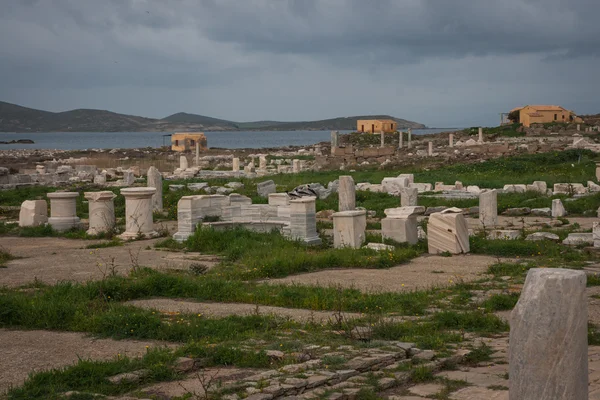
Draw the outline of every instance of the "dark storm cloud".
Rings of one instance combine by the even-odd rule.
[[[296,119],[369,112],[399,114],[427,122],[424,107],[438,107],[437,121],[451,121],[463,107],[495,115],[498,110],[528,102],[554,102],[590,110],[599,108],[591,94],[600,89],[595,70],[600,52],[600,1],[592,0],[236,0],[2,0],[0,8],[0,99],[56,109],[90,105],[118,111],[160,116],[177,111],[201,112],[239,119],[281,118]],[[354,100],[357,92],[378,94],[361,103]],[[159,101],[167,92],[172,96]]]

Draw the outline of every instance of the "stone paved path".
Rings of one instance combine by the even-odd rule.
[[[21,385],[31,372],[63,367],[77,363],[78,359],[108,360],[118,356],[116,355],[135,357],[141,356],[146,352],[148,347],[162,346],[167,345],[171,347],[175,345],[156,341],[97,339],[81,333],[65,332],[58,332],[39,330],[28,331],[0,329],[0,394],[7,390],[10,386]]]
[[[163,251],[152,248],[154,244],[159,239],[136,241],[120,246],[98,249],[84,249],[88,244],[100,242],[96,241],[73,240],[62,238],[45,238],[0,237],[0,245],[14,255],[22,258],[10,261],[0,275],[0,286],[16,287],[31,282],[35,279],[51,284],[67,280],[80,282],[100,279],[110,274],[111,265],[115,265],[115,270],[120,274],[126,274],[135,264],[161,270],[189,268],[193,264],[203,264],[211,267],[218,262],[217,257],[202,255],[198,253],[187,253]]]
[[[266,281],[275,284],[294,284],[323,286],[340,285],[344,287],[351,287],[370,292],[409,291],[452,285],[461,281],[470,281],[481,279],[489,266],[498,262],[498,258],[490,256],[469,254],[449,257],[433,256],[425,255],[412,260],[408,263],[387,269],[342,269],[326,270]]]
[[[171,313],[175,312],[201,314],[217,318],[233,315],[249,315],[257,313],[264,315],[268,315],[273,314],[279,316],[288,317],[299,322],[307,322],[312,321],[320,323],[329,321],[330,320],[335,321],[335,312],[317,311],[269,306],[240,303],[220,303],[196,302],[192,300],[175,299],[153,298],[155,299],[132,300],[124,304],[147,309],[155,309],[162,312]],[[344,318],[357,318],[361,315],[357,313],[349,313],[343,312]]]

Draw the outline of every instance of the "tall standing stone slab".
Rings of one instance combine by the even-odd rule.
[[[44,200],[25,200],[21,205],[19,216],[19,227],[34,227],[46,224],[48,222],[47,209],[47,202]]]
[[[401,149],[402,149],[403,145],[403,132],[401,131],[399,131],[399,141],[398,148]]]
[[[433,156],[433,143],[434,142],[430,141],[428,143],[428,156]]]
[[[292,172],[295,173],[299,173],[301,170],[301,165],[300,160],[296,159],[293,159],[292,162]]]
[[[594,244],[593,245],[594,247],[599,248],[600,248],[600,222],[593,222],[593,233],[592,235]]]
[[[449,147],[452,148],[454,147],[454,136],[451,132],[449,135]]]
[[[600,182],[600,163],[596,163],[596,168],[595,173],[597,181]]]
[[[162,212],[163,208],[163,192],[162,175],[155,166],[151,166],[148,170],[147,177],[147,186],[155,188],[157,190],[153,196],[153,210],[156,211]]]
[[[178,202],[177,206],[178,216],[177,214],[178,230],[173,236],[175,241],[182,242],[189,238],[195,231],[197,226],[202,220],[202,214],[199,202],[204,196],[193,195],[191,196],[182,196]]]
[[[360,248],[365,240],[366,222],[366,210],[355,210],[351,211],[343,211],[332,214],[333,219],[334,241],[334,248],[341,248],[345,247]]]
[[[509,400],[565,400],[588,399],[588,348],[587,337],[588,315],[585,272],[566,269],[529,269],[519,301],[511,313],[510,323],[509,374]]]
[[[478,129],[478,143],[481,144],[483,143],[483,129],[484,128],[480,127]]]
[[[121,193],[125,198],[126,229],[124,233],[119,236],[124,240],[134,239],[141,237],[147,238],[159,236],[154,229],[153,220],[153,212],[152,197],[155,193],[156,189],[148,187],[138,187],[134,188],[129,188],[121,189]]]
[[[54,192],[46,194],[50,201],[51,214],[48,222],[52,227],[54,229],[58,231],[65,231],[74,228],[80,227],[80,220],[76,214],[76,200],[79,195],[77,192]]]
[[[467,224],[461,209],[455,208],[450,208],[438,213],[431,214],[427,225],[428,243],[428,252],[431,254],[437,254],[447,252],[453,254],[468,253],[470,248]]]
[[[339,132],[337,131],[331,131],[331,147],[332,149],[338,147],[339,143]]]
[[[403,187],[400,192],[401,202],[401,206],[404,207],[417,206],[418,200],[418,188],[414,187]]]
[[[408,128],[407,135],[407,148],[412,148],[412,129],[410,128]]]
[[[354,210],[356,206],[355,205],[356,203],[355,184],[352,176],[340,176],[338,190],[339,202],[338,211],[347,211]]]
[[[317,233],[316,222],[316,214],[315,197],[305,197],[298,199],[289,201],[290,213],[290,235],[293,239],[302,241],[307,244],[313,245],[320,244],[321,240]]]
[[[380,146],[381,148],[385,147],[385,134],[386,133],[382,132],[380,134]]]
[[[273,180],[266,180],[268,181],[261,182],[257,184],[257,192],[260,197],[268,197],[270,193],[275,193],[276,191],[276,185]]]
[[[493,227],[498,224],[497,209],[497,190],[488,190],[486,191],[482,191],[479,196],[479,219],[481,224],[485,227]]]
[[[185,170],[189,167],[187,157],[184,155],[180,155],[180,167],[178,167],[182,170]]]
[[[267,160],[265,156],[260,156],[259,159],[259,170],[264,171],[267,169]]]
[[[239,158],[233,158],[232,161],[232,171],[235,172],[239,172],[240,168],[240,162]]]
[[[123,185],[125,186],[129,186],[133,185],[135,181],[135,177],[133,171],[129,170],[125,170],[127,171],[123,171]]]
[[[114,198],[117,196],[111,191],[101,191],[99,192],[88,192],[84,193],[84,197],[88,200],[89,210],[89,228],[87,232],[90,235],[95,235],[104,232],[109,232],[113,230],[115,226]]]
[[[567,212],[563,205],[561,200],[559,199],[554,199],[552,202],[552,217],[555,218],[563,217],[567,215]]]

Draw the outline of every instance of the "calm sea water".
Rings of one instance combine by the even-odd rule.
[[[6,133],[0,132],[0,141],[8,141],[22,139],[32,139],[35,144],[0,144],[0,150],[13,149],[52,149],[71,150],[109,148],[127,148],[158,147],[170,143],[169,132],[60,132],[38,133]],[[253,131],[237,132],[205,132],[209,147],[230,148],[255,148],[280,147],[294,145],[308,145],[330,140],[330,131]],[[444,129],[419,129],[413,130],[413,134],[437,133],[450,130],[455,128],[446,128]],[[347,133],[350,131],[340,131],[340,133]]]

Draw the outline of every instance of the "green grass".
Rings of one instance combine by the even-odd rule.
[[[94,249],[105,248],[121,246],[124,244],[122,240],[116,238],[109,241],[93,244],[88,245],[84,248],[89,249]]]
[[[479,346],[474,348],[465,356],[464,362],[468,365],[475,366],[482,362],[491,361],[491,356],[494,352],[492,348],[483,343]]]
[[[218,231],[211,228],[201,227],[186,242],[187,249],[191,251],[204,252],[222,255],[225,264],[209,272],[230,278],[249,279],[284,277],[289,275],[331,268],[388,268],[410,260],[423,253],[423,246],[399,246],[392,251],[376,251],[369,249],[355,249],[347,248],[337,249],[331,248],[326,245],[309,247],[300,242],[289,240],[276,231],[269,233],[257,233],[240,228]]]
[[[511,294],[497,294],[493,295],[482,303],[482,307],[489,312],[509,310],[512,310],[516,304],[519,298],[519,293],[513,293]]]
[[[501,257],[514,257],[518,258],[523,257],[536,257],[558,261],[569,262],[579,262],[587,260],[591,257],[576,249],[569,247],[550,241],[499,240],[491,240],[483,238],[480,236],[474,236],[470,238],[470,251],[474,254],[486,254]]]
[[[6,267],[7,262],[17,258],[4,248],[0,246],[0,268],[2,268]]]
[[[504,322],[493,314],[486,313],[479,311],[462,312],[450,311],[445,311],[434,314],[432,318],[434,323],[440,328],[449,329],[455,329],[470,332],[476,332],[482,334],[498,333],[508,331],[508,324]]]

